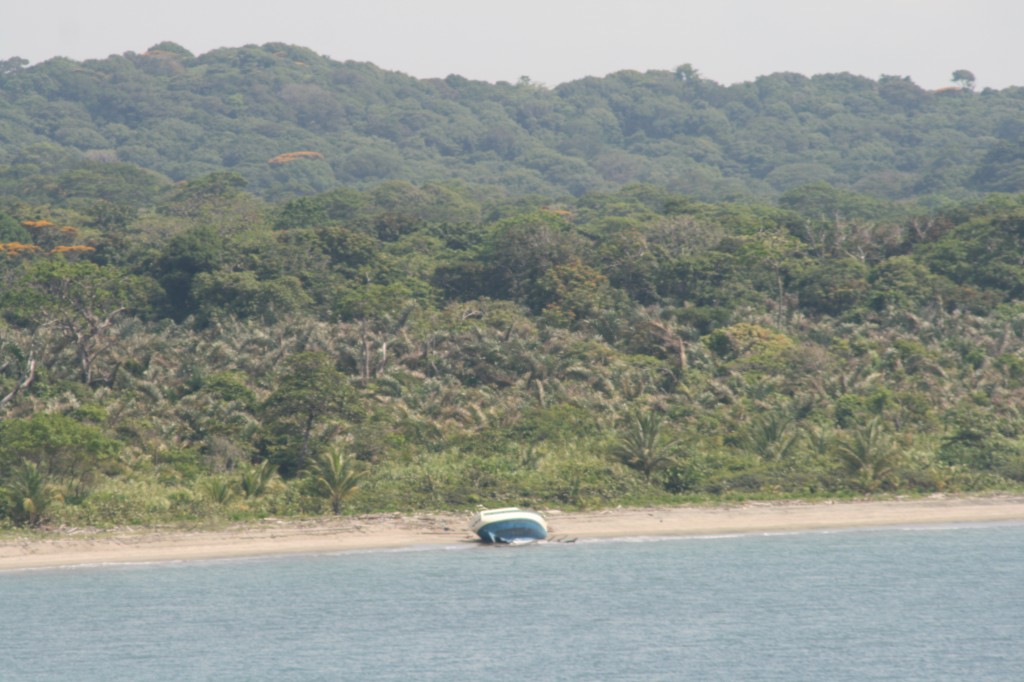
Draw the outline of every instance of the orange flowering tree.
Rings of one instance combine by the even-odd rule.
[[[324,159],[321,153],[313,151],[297,151],[280,154],[268,160],[268,164],[273,165],[282,165],[303,159]]]
[[[6,243],[0,243],[0,255],[8,257],[25,256],[41,252],[41,248],[34,244],[27,244],[19,242],[10,242]]]
[[[35,220],[25,220],[20,223],[31,242],[46,251],[52,251],[56,249],[71,247],[77,242],[81,240],[81,234],[79,228],[68,225],[60,225],[45,219],[37,219]]]

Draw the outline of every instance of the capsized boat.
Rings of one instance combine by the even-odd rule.
[[[485,509],[478,512],[471,521],[471,530],[479,536],[481,540],[487,543],[511,544],[546,539],[548,532],[547,525],[543,517],[538,513],[517,508],[510,507],[497,509]]]

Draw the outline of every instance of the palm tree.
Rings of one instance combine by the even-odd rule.
[[[612,452],[619,460],[631,468],[638,469],[648,480],[657,471],[666,467],[674,461],[673,448],[677,445],[676,441],[666,443],[661,432],[662,416],[658,413],[651,411],[645,413],[637,412],[631,418],[627,430],[613,447]]]
[[[853,432],[850,438],[839,443],[838,448],[839,457],[847,472],[854,476],[865,492],[872,492],[894,476],[899,453],[892,441],[882,430],[879,419],[875,418]]]
[[[345,456],[341,447],[336,447],[323,453],[315,461],[309,473],[316,491],[322,496],[330,499],[333,514],[339,514],[343,502],[357,490],[359,484],[363,479],[365,475],[358,461]]]
[[[9,502],[12,518],[17,524],[37,525],[54,497],[52,488],[47,481],[45,475],[34,462],[26,461],[14,471],[4,491]]]
[[[761,415],[752,422],[745,438],[747,446],[764,460],[771,461],[778,461],[783,459],[791,453],[798,441],[800,433],[795,427],[795,420],[789,415],[777,410]]]
[[[201,483],[201,488],[203,493],[207,498],[216,503],[221,505],[225,505],[231,502],[235,495],[235,490],[230,480],[224,477],[218,476],[205,479]]]
[[[242,469],[240,484],[242,490],[246,498],[253,498],[261,496],[266,490],[267,486],[276,472],[275,469],[269,460],[265,460],[257,464],[252,465]]]

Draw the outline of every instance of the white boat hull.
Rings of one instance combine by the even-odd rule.
[[[483,542],[490,543],[511,544],[546,539],[548,532],[547,523],[539,513],[513,508],[504,508],[492,510],[483,510],[475,515],[471,524],[471,530],[478,535]]]

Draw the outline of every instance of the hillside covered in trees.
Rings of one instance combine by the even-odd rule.
[[[1024,197],[1013,192],[1016,91],[926,93],[904,80],[777,76],[730,88],[703,81],[692,71],[618,75],[555,87],[416,80],[278,45],[193,55],[165,44],[146,53],[77,64],[58,59],[28,69],[15,60],[0,70],[0,524],[102,525],[333,512],[461,508],[480,503],[575,507],[711,499],[1010,489],[1024,484]],[[383,150],[394,161],[357,174],[349,164]],[[599,171],[612,156],[623,161],[621,177]]]
[[[669,71],[621,72],[547,88],[524,77],[520,82],[491,84],[458,77],[422,81],[364,63],[333,61],[304,48],[282,44],[223,49],[196,56],[174,43],[161,43],[141,54],[129,53],[81,63],[59,58],[29,67],[16,57],[0,63],[0,187],[42,200],[72,196],[94,196],[97,188],[81,177],[83,168],[105,173],[105,198],[140,198],[160,180],[180,181],[225,170],[244,176],[252,192],[272,200],[325,191],[341,184],[365,188],[381,181],[399,179],[416,183],[459,180],[494,186],[511,195],[575,196],[644,182],[704,200],[769,199],[804,183],[823,182],[889,200],[934,195],[961,197],[978,192],[1024,190],[1024,88],[975,92],[970,72],[956,71],[958,86],[936,92],[923,90],[904,76],[883,76],[876,80],[844,74],[802,75],[781,72],[727,87],[703,78],[690,64]],[[57,185],[38,181],[55,170],[62,171]]]

